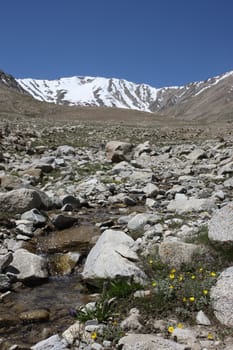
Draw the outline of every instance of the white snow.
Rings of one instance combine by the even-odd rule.
[[[211,87],[217,84],[222,80],[233,75],[233,70],[205,81],[193,82],[187,85],[178,87],[179,86],[164,87],[158,89],[146,84],[137,84],[122,79],[85,76],[86,77],[79,76],[67,77],[56,80],[19,79],[15,79],[24,89],[36,99],[47,102],[61,104],[65,103],[71,105],[86,105],[115,107],[122,108],[133,109],[150,112],[150,105],[156,102],[162,105],[164,97],[166,98],[168,92],[171,91],[178,99],[185,98],[186,93],[192,92],[192,97],[197,96]],[[193,89],[197,92],[193,95]]]
[[[17,80],[20,85],[36,99],[43,101],[63,104],[64,101],[71,105],[94,105],[98,106],[102,105],[112,107],[136,109],[150,112],[149,106],[157,97],[157,92],[160,90],[145,84],[137,84],[121,79],[109,79],[101,77],[81,77],[76,76],[72,77],[62,78],[58,80],[47,80],[19,79]]]

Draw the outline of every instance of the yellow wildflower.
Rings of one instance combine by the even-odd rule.
[[[181,275],[180,274],[179,279],[180,282],[183,281],[183,276]]]
[[[194,275],[192,275],[191,278],[193,280],[197,277]]]
[[[174,289],[174,286],[172,285],[169,286],[170,289]]]
[[[193,296],[189,297],[189,300],[192,302],[196,301],[195,300],[195,298],[196,297]]]
[[[149,261],[150,266],[151,265],[153,264],[153,260],[151,258]]]
[[[182,302],[185,302],[187,301],[187,298],[185,297],[184,296],[182,300],[184,301]]]
[[[203,272],[203,267],[200,267],[199,270],[199,272]]]
[[[183,324],[182,323],[178,323],[177,326],[177,328],[182,329],[183,328]]]
[[[157,285],[157,284],[154,280],[152,283],[152,287],[156,287]]]
[[[171,333],[175,332],[174,331],[174,327],[173,326],[169,326],[168,328],[168,332]]]
[[[216,277],[216,273],[215,272],[211,272],[210,275],[212,277]]]
[[[96,332],[92,332],[91,337],[91,339],[95,340],[97,337],[97,333]]]
[[[208,333],[207,338],[207,339],[212,340],[214,339],[213,335],[210,333]]]
[[[169,272],[172,274],[174,274],[176,271],[176,269],[174,268]]]
[[[175,277],[174,273],[170,273],[169,277],[170,279],[174,279]]]
[[[206,295],[208,294],[208,290],[203,290],[203,294]]]

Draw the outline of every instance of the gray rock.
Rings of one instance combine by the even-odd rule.
[[[17,249],[13,256],[13,260],[10,266],[10,267],[14,269],[16,273],[17,279],[23,281],[33,281],[47,278],[48,277],[47,266],[47,262],[45,258],[36,255],[29,252],[25,249]]]
[[[129,157],[131,153],[133,147],[132,144],[124,142],[118,141],[111,141],[107,143],[105,148],[106,154],[107,159],[115,163],[116,162],[117,163],[125,160],[129,160]]]
[[[3,255],[0,255],[0,273],[12,262],[13,258],[13,256],[11,252],[8,253]]]
[[[41,191],[34,189],[21,188],[4,193],[0,193],[0,201],[1,211],[9,212],[14,213],[18,213],[20,214],[31,209],[36,208],[41,209],[39,208],[48,209],[53,206],[51,201],[47,195]]]
[[[216,285],[211,288],[210,296],[215,315],[218,320],[224,325],[233,328],[233,311],[232,307],[233,303],[233,266],[223,271],[220,275],[217,281]]]
[[[170,202],[166,208],[170,211],[175,211],[179,213],[184,213],[194,211],[198,211],[209,210],[215,208],[216,208],[215,198],[201,198],[201,199],[193,197],[188,198],[188,197],[183,194],[176,194],[175,199],[171,201]]]
[[[40,162],[33,164],[33,165],[35,169],[39,169],[44,173],[49,173],[53,171],[54,170],[54,166],[53,165],[48,163],[43,163],[42,161],[38,161]]]
[[[112,279],[117,276],[128,277],[133,277],[134,279],[142,282],[146,277],[144,273],[138,268],[134,262],[138,261],[138,256],[132,249],[133,243],[134,245],[134,240],[122,231],[115,231],[110,229],[103,232],[96,244],[92,249],[89,254],[85,263],[84,268],[82,275],[84,279],[89,281],[91,283],[95,284],[95,280],[101,278],[108,279],[108,278]]]
[[[149,141],[145,141],[145,142],[136,146],[134,153],[134,157],[138,157],[143,153],[150,153],[151,151],[151,147]]]
[[[187,347],[171,340],[165,339],[161,337],[155,335],[147,334],[130,334],[120,339],[119,344],[120,345],[122,350],[176,350],[185,350]]]
[[[129,220],[129,221],[127,226],[130,231],[136,231],[143,230],[144,226],[148,223],[149,219],[149,215],[147,214],[138,214]]]
[[[142,325],[139,320],[140,314],[138,309],[134,308],[129,311],[129,315],[126,319],[122,321],[120,325],[123,330],[134,331],[138,331],[142,329]]]
[[[233,172],[233,162],[228,162],[230,163],[223,165],[225,166],[220,167],[218,171],[218,175],[232,174]]]
[[[1,176],[0,179],[1,187],[4,188],[8,190],[12,190],[18,188],[23,187],[24,183],[24,181],[19,177],[11,175],[4,175],[6,176]]]
[[[52,222],[56,229],[60,230],[72,227],[77,221],[77,218],[68,215],[58,214],[59,215],[55,215],[52,219]]]
[[[78,321],[77,321],[73,324],[62,333],[62,336],[66,341],[70,345],[74,343],[76,339],[80,338],[84,331],[84,325]]]
[[[173,333],[172,334],[172,338],[178,342],[179,343],[188,345],[191,349],[195,349],[201,350],[201,348],[197,342],[197,337],[196,333],[192,330],[188,329],[175,328]],[[195,344],[197,345],[195,348]]]
[[[158,186],[157,186],[152,183],[148,183],[143,189],[143,191],[146,195],[146,196],[151,198],[152,196],[152,198],[156,196],[158,194],[159,190]]]
[[[210,326],[211,324],[210,320],[209,319],[201,309],[197,314],[196,319],[197,324],[206,326]]]
[[[56,155],[59,156],[74,156],[75,154],[75,149],[71,146],[65,145],[61,145],[63,146],[59,146],[56,151]]]
[[[68,205],[69,204],[74,210],[79,208],[81,207],[80,200],[77,198],[71,195],[67,195],[62,198],[62,206]]]
[[[0,272],[0,289],[1,293],[3,291],[9,290],[11,285],[11,282],[8,276],[4,274],[1,274]]]
[[[208,236],[211,241],[213,241],[221,243],[226,243],[230,245],[230,247],[233,243],[233,202],[231,202],[214,213],[208,225]]]
[[[67,343],[65,339],[61,339],[59,335],[57,334],[39,342],[31,347],[32,350],[68,350]]]
[[[32,221],[24,220],[17,220],[16,223],[17,227],[16,228],[16,232],[20,234],[27,235],[25,236],[31,237],[33,236],[33,232],[35,229],[35,228]]]
[[[21,215],[21,219],[23,220],[27,220],[32,222],[34,226],[40,226],[45,224],[47,220],[45,216],[42,215],[38,209],[34,208],[29,211],[25,212]]]
[[[207,155],[205,151],[201,149],[194,149],[190,154],[186,156],[189,160],[194,161],[198,160],[199,159],[207,158]]]
[[[159,246],[159,255],[163,263],[165,263],[172,267],[180,267],[182,263],[187,263],[191,262],[194,254],[200,251],[200,247],[198,245],[185,243],[183,242],[172,241],[168,241],[166,242],[162,242]]]

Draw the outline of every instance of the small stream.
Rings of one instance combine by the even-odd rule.
[[[77,307],[89,301],[87,296],[83,292],[83,288],[77,275],[73,274],[69,276],[50,277],[47,282],[35,287],[28,287],[24,286],[8,295],[0,305],[1,312],[0,317],[10,318],[15,324],[0,328],[0,337],[7,339],[11,344],[32,345],[46,336],[49,336],[58,332],[62,332],[70,325],[74,323],[74,319],[69,312],[71,308]],[[50,316],[48,321],[40,323],[25,323],[18,319],[18,315],[25,311],[35,310],[36,309],[44,309],[48,310]]]
[[[92,210],[88,209],[80,215],[79,225],[60,231],[53,231],[40,235],[30,241],[29,250],[34,253],[47,257],[50,276],[48,280],[35,286],[28,286],[18,282],[14,286],[13,290],[0,302],[0,340],[2,337],[6,341],[8,345],[3,347],[4,350],[10,348],[10,345],[16,344],[23,346],[27,349],[41,340],[57,333],[61,333],[74,323],[75,319],[71,316],[70,311],[92,300],[86,289],[80,282],[80,272],[82,264],[82,259],[70,274],[64,275],[55,269],[53,260],[58,256],[71,252],[76,252],[81,253],[82,258],[86,256],[93,245],[92,238],[100,235],[100,230],[94,223],[111,219],[115,221],[119,214],[119,210]],[[31,312],[42,309],[49,314],[49,319],[41,321],[26,322],[21,320],[20,315],[25,312]],[[0,341],[0,348],[3,346]]]

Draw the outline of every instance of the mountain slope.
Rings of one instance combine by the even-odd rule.
[[[12,75],[8,74],[1,70],[0,71],[0,86],[2,86],[13,89],[17,91],[22,93],[26,93],[26,92]]]
[[[115,107],[120,108],[135,109],[149,112],[150,110],[149,106],[156,100],[158,89],[149,86],[144,84],[135,84],[122,79],[114,79],[87,77],[72,77],[68,78],[62,78],[58,80],[52,80],[18,79],[17,81],[21,86],[24,89],[35,98],[41,101],[52,102],[57,104],[72,105],[99,106]]]
[[[161,91],[157,95],[159,100],[161,92],[162,94],[161,102],[160,104],[156,101],[150,106],[150,110],[154,112],[159,112],[163,115],[169,115],[173,117],[179,117],[187,119],[198,119],[208,117],[216,118],[221,117],[226,119],[228,116],[232,117],[233,107],[233,71],[231,71],[222,75],[211,78],[205,81],[191,83],[185,86],[174,89],[175,88],[170,88],[166,89],[166,94]]]
[[[216,118],[230,115],[233,110],[233,70],[222,75],[211,78],[205,81],[195,82],[179,87],[167,87],[158,89],[145,84],[137,84],[120,79],[111,79],[96,77],[77,77],[63,78],[55,80],[17,79],[16,82],[25,90],[36,99],[42,101],[51,102],[59,105],[80,106],[104,106],[131,109],[155,113],[157,112],[161,115],[179,118],[196,119],[210,115]]]

